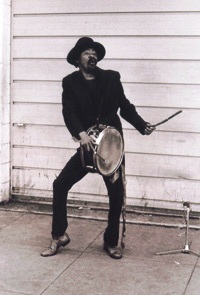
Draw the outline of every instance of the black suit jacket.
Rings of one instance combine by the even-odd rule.
[[[88,128],[98,123],[114,127],[122,133],[122,127],[120,119],[117,113],[120,111],[120,116],[130,123],[132,125],[143,135],[147,123],[140,117],[135,108],[125,96],[123,88],[120,79],[120,75],[118,72],[110,70],[104,70],[97,67],[96,70],[96,77],[98,88],[98,95],[97,99],[101,102],[98,111],[94,112],[94,104],[91,97],[91,94],[86,84],[85,79],[80,71],[76,71],[64,78],[62,83],[63,91],[62,95],[63,115],[65,123],[72,136],[73,136],[79,139],[79,133],[83,131],[87,131]]]

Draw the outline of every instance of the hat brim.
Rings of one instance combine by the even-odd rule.
[[[71,65],[77,66],[77,60],[78,60],[81,53],[86,50],[90,48],[94,49],[96,51],[97,55],[98,61],[102,60],[104,57],[106,52],[105,48],[101,43],[97,42],[93,42],[92,44],[86,44],[78,46],[73,47],[68,54],[66,60],[67,58],[68,63],[73,64]]]

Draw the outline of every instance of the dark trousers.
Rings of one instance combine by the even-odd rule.
[[[63,235],[66,230],[68,226],[66,205],[68,192],[74,184],[81,180],[88,172],[87,170],[82,167],[79,150],[72,158],[71,158],[58,176],[53,183],[53,208],[52,231],[52,236],[59,236]],[[118,244],[119,235],[119,231],[120,217],[123,201],[123,185],[121,172],[119,177],[113,184],[108,177],[103,177],[103,179],[107,188],[109,199],[109,203],[108,224],[106,229],[104,233],[104,240],[108,245],[112,247]]]

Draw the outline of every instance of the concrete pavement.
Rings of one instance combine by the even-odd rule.
[[[15,210],[2,206],[0,212],[0,295],[61,295],[65,294],[72,295],[106,295],[110,294],[123,295],[200,295],[200,261],[198,257],[192,254],[181,253],[161,256],[155,253],[176,249],[182,249],[184,245],[185,229],[174,225],[173,218],[169,217],[159,220],[159,224],[145,224],[145,216],[137,215],[133,224],[128,222],[127,227],[126,247],[123,258],[119,260],[111,259],[102,249],[103,232],[107,221],[87,218],[69,218],[69,228],[68,232],[72,242],[64,248],[60,249],[56,256],[45,258],[40,256],[40,252],[48,246],[50,241],[51,221],[51,214],[34,214],[27,210]],[[190,229],[189,238],[192,242],[190,249],[200,253],[200,230]],[[160,226],[164,223],[171,226]],[[197,219],[196,226],[200,223]]]

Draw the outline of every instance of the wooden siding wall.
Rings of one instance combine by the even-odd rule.
[[[182,209],[182,201],[192,201],[194,210],[200,211],[200,197],[199,193],[200,181],[200,94],[200,0],[170,0],[166,1],[154,0],[119,0],[107,1],[75,0],[71,1],[61,0],[12,0],[13,15],[12,22],[13,32],[12,53],[12,194],[40,198],[52,198],[52,182],[77,147],[64,125],[61,110],[61,81],[64,76],[76,70],[65,61],[66,53],[72,48],[79,37],[87,35],[104,44],[107,50],[106,58],[98,64],[101,68],[119,70],[126,95],[136,106],[139,113],[148,121],[155,123],[182,109],[183,113],[170,121],[162,125],[150,137],[142,136],[127,123],[123,122],[124,126],[126,147],[127,201],[129,205],[176,209]],[[72,188],[69,199],[76,200],[107,202],[105,187],[99,175],[88,175]]]

